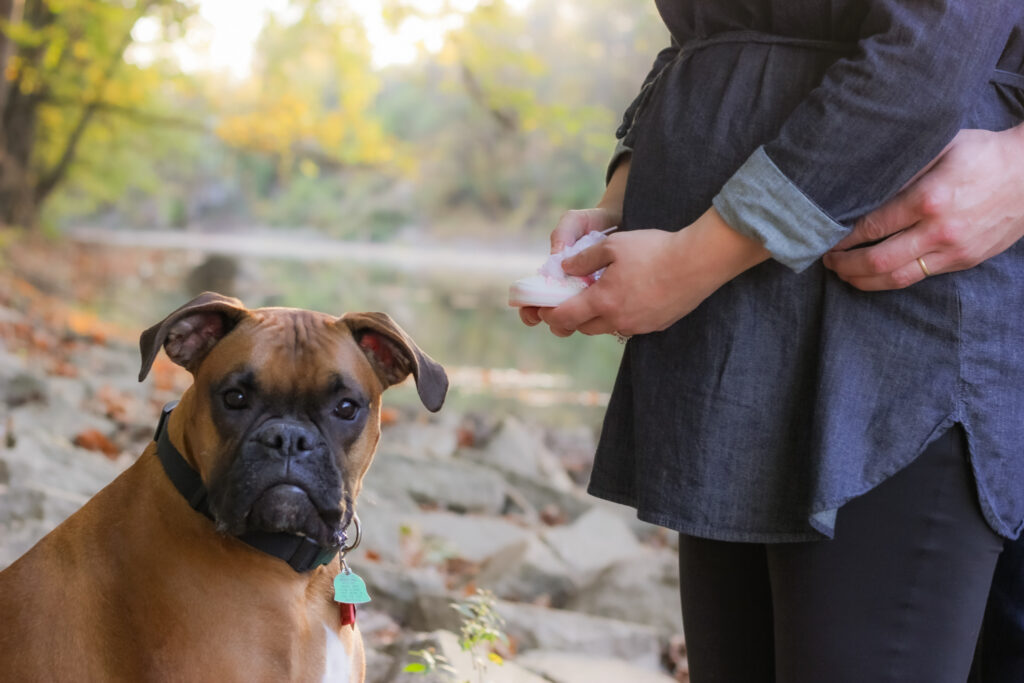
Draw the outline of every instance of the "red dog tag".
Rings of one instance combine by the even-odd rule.
[[[356,620],[356,605],[349,603],[338,603],[340,608],[341,622],[341,626],[354,625]]]

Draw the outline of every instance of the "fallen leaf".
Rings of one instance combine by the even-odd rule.
[[[96,429],[88,429],[78,434],[73,441],[74,445],[92,451],[101,452],[108,457],[113,458],[119,455],[119,449],[104,435]]]
[[[457,442],[458,447],[465,448],[474,447],[476,444],[476,435],[472,429],[461,427],[456,430]]]

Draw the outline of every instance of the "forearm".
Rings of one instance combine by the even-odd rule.
[[[760,241],[735,231],[726,221],[713,206],[691,225],[677,233],[677,259],[700,263],[709,294],[724,284],[750,268],[770,258],[771,254]]]
[[[714,285],[715,289],[739,274],[770,257],[770,253],[758,240],[742,235],[731,227],[713,206],[693,223],[685,229],[673,234],[679,251],[676,256],[681,261],[698,255],[706,268],[709,279],[721,280]],[[597,206],[621,217],[631,159],[627,155],[616,167]]]
[[[631,156],[624,156],[617,165],[606,186],[604,194],[597,204],[597,208],[603,209],[616,215],[621,220],[624,199],[631,160]]]

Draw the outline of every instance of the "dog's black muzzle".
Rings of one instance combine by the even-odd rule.
[[[326,545],[335,542],[342,525],[342,478],[337,459],[319,429],[309,422],[287,418],[272,418],[258,424],[242,442],[230,467],[210,488],[212,507],[228,532],[237,535],[256,531],[289,533],[303,535]]]

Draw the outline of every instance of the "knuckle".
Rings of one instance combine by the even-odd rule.
[[[947,247],[957,247],[961,233],[959,225],[952,221],[944,220],[937,223],[933,229],[933,237],[940,246]]]
[[[959,245],[952,248],[949,252],[949,256],[952,265],[961,265],[968,264],[975,260],[975,255],[973,250],[967,245]]]
[[[926,186],[921,192],[919,202],[919,210],[922,215],[926,217],[935,217],[940,216],[947,211],[950,203],[951,195],[950,189],[944,185],[933,185]]]
[[[917,281],[914,275],[911,274],[906,271],[897,271],[890,274],[889,279],[890,283],[894,289],[900,289],[905,288]]]
[[[855,225],[855,231],[859,237],[870,241],[881,238],[884,234],[882,225],[875,213],[870,213],[859,220]]]
[[[865,256],[865,262],[869,272],[877,274],[889,272],[892,269],[890,260],[884,252],[874,251],[869,251]]]
[[[593,302],[593,310],[598,316],[606,318],[611,318],[616,309],[613,297],[606,291],[596,290]],[[616,322],[614,319],[612,322]]]

